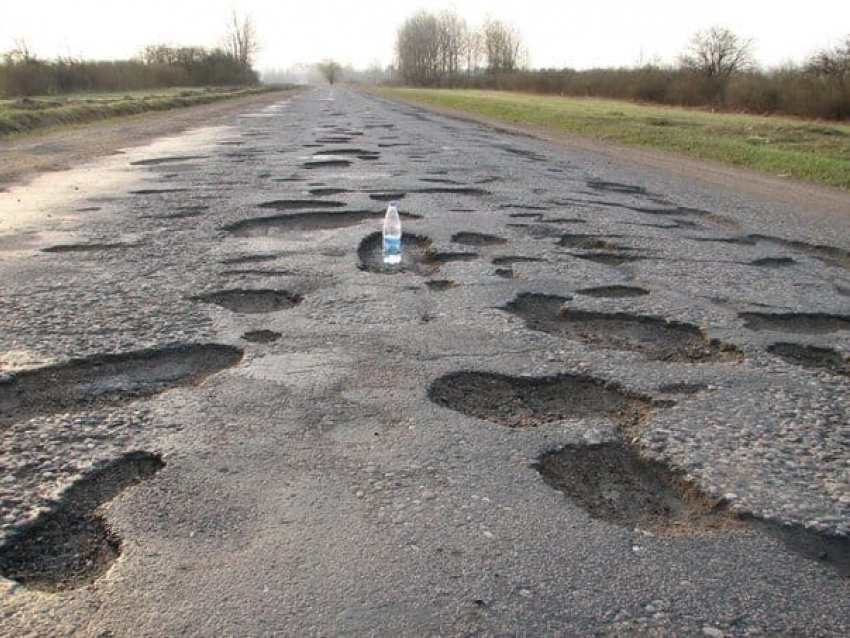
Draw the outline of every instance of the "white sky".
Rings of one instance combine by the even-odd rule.
[[[76,55],[88,59],[117,59],[133,57],[148,43],[212,46],[220,44],[232,11],[253,18],[261,46],[254,65],[259,69],[279,68],[331,58],[363,68],[392,63],[397,27],[420,7],[434,11],[450,8],[474,26],[489,16],[505,20],[520,31],[534,67],[634,66],[638,61],[674,62],[694,32],[715,25],[725,26],[742,37],[754,37],[756,60],[768,68],[787,61],[802,62],[816,49],[835,45],[850,32],[850,0],[698,0],[457,0],[311,0],[0,0],[0,52],[13,48],[16,39],[24,39],[36,56]]]

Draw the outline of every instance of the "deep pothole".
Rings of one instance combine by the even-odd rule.
[[[747,312],[738,314],[745,322],[745,328],[756,331],[772,331],[802,334],[821,334],[835,332],[842,330],[850,330],[850,317],[818,313],[769,313]]]
[[[716,361],[721,362],[740,361],[744,356],[736,347],[708,338],[698,326],[657,317],[636,315],[627,313],[604,313],[564,308],[567,298],[528,293],[520,295],[506,306],[505,310],[524,319],[527,328],[582,342],[599,348],[638,352],[651,359],[660,361],[699,362]]]
[[[534,466],[546,483],[575,501],[592,517],[632,529],[636,528],[663,536],[695,535],[707,532],[740,529],[745,525],[725,509],[723,502],[705,495],[695,486],[669,471],[665,466],[642,457],[636,448],[622,441],[588,446],[569,446],[544,454]]]
[[[319,209],[326,208],[341,208],[347,206],[344,202],[329,200],[315,200],[306,199],[302,200],[275,200],[263,202],[258,205],[259,208],[283,211],[290,210]]]
[[[238,314],[259,314],[270,313],[288,309],[298,305],[303,301],[303,297],[299,294],[286,290],[258,289],[235,289],[213,292],[195,297],[194,300],[219,306]]]
[[[402,260],[400,264],[394,265],[383,264],[382,253],[382,234],[378,232],[369,235],[362,240],[358,248],[358,267],[362,270],[382,274],[412,273],[425,276],[429,276],[437,272],[444,264],[455,261],[468,261],[478,258],[477,253],[463,253],[434,251],[430,249],[432,241],[429,237],[413,234],[404,233],[402,239]]]
[[[85,476],[66,490],[53,508],[41,514],[31,523],[14,532],[0,548],[0,574],[33,590],[55,592],[78,588],[94,582],[107,571],[121,554],[121,539],[110,527],[100,511],[101,507],[129,487],[151,477],[166,465],[160,456],[146,452],[132,452]]]
[[[819,369],[843,376],[850,376],[850,358],[832,349],[814,346],[791,343],[777,343],[768,347],[768,352],[775,355],[792,364],[811,369]]]
[[[71,411],[77,408],[90,405],[124,403],[139,398],[155,395],[169,388],[197,384],[212,374],[235,365],[242,359],[243,351],[235,347],[215,344],[197,344],[191,345],[98,356],[74,360],[61,364],[17,373],[0,383],[0,431],[17,421],[26,420],[36,416]]]
[[[547,377],[517,377],[485,372],[461,371],[442,376],[433,382],[428,391],[428,397],[434,403],[464,414],[513,428],[537,427],[569,419],[603,416],[610,418],[628,431],[641,426],[648,417],[651,405],[649,398],[627,392],[616,385],[593,377],[567,374]]]

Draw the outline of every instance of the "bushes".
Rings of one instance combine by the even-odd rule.
[[[841,82],[805,68],[793,67],[768,72],[758,71],[741,72],[728,78],[710,77],[688,69],[645,66],[640,68],[596,69],[581,71],[569,69],[548,69],[497,74],[480,73],[469,75],[456,75],[441,84],[446,87],[507,90],[578,97],[598,97],[681,106],[697,107],[756,114],[778,114],[820,119],[844,120],[850,117],[850,82]]]
[[[167,61],[149,62],[138,60],[108,61],[86,61],[70,58],[45,61],[30,57],[22,59],[7,55],[5,60],[0,66],[0,95],[10,97],[41,95],[94,91],[126,91],[187,86],[255,85],[259,81],[256,73],[222,50],[193,49],[195,54],[191,57]]]

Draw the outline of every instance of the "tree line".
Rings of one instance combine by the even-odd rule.
[[[568,68],[530,70],[521,35],[516,29],[499,20],[488,20],[480,29],[472,29],[452,12],[433,13],[421,10],[407,19],[398,29],[396,41],[396,63],[399,80],[410,85],[464,88],[499,89],[576,96],[600,97],[765,114],[782,114],[838,120],[850,119],[850,35],[836,46],[823,48],[803,64],[768,70],[759,69],[753,54],[754,42],[718,25],[696,33],[674,65],[642,64],[634,68],[576,70]]]
[[[240,18],[233,13],[222,46],[213,48],[194,46],[151,45],[144,48],[134,60],[92,61],[70,56],[49,60],[39,58],[24,41],[18,41],[13,49],[0,56],[0,95],[8,97],[58,94],[91,91],[125,91],[172,87],[254,85],[259,82],[259,77],[252,64],[258,46],[253,24],[248,17]]]

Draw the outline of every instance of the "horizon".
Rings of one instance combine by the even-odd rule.
[[[747,3],[718,0],[711,6],[688,7],[668,0],[647,0],[641,4],[604,0],[580,9],[568,5],[529,0],[520,7],[504,0],[454,2],[401,0],[390,4],[367,0],[355,5],[337,0],[325,1],[320,8],[289,8],[261,0],[168,3],[161,0],[151,0],[143,6],[122,7],[102,0],[83,0],[62,6],[36,0],[25,5],[15,4],[0,23],[0,52],[12,50],[18,41],[24,41],[35,56],[44,59],[71,57],[92,60],[116,60],[136,58],[145,46],[160,44],[213,48],[222,44],[232,13],[252,19],[260,48],[254,60],[254,68],[263,74],[332,59],[353,69],[385,68],[393,64],[396,33],[403,22],[420,8],[435,12],[451,10],[475,28],[488,17],[499,19],[517,29],[528,52],[530,68],[627,68],[649,63],[665,66],[674,65],[695,32],[717,25],[725,27],[740,37],[754,39],[753,56],[761,69],[801,64],[817,51],[837,45],[850,34],[850,3],[827,0],[812,0],[805,11],[760,0]]]

